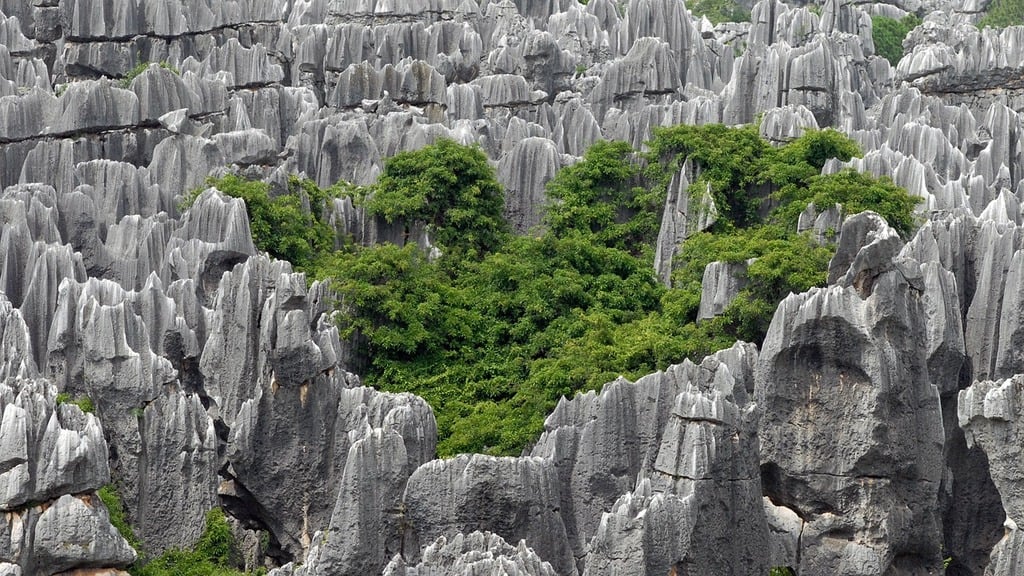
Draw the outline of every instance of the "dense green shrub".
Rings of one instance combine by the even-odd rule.
[[[382,173],[367,199],[366,206],[369,211],[382,217],[389,223],[400,221],[409,224],[417,220],[429,224],[433,241],[445,251],[457,250],[477,255],[496,249],[508,227],[503,216],[504,198],[500,187],[483,151],[477,147],[462,146],[449,139],[443,139],[420,150],[400,153],[388,160]]]
[[[436,411],[441,456],[464,452],[517,454],[540,434],[544,418],[561,396],[596,387],[621,375],[634,378],[689,357],[697,359],[738,339],[761,342],[780,298],[823,283],[831,250],[795,233],[796,217],[811,201],[823,207],[839,201],[849,213],[869,208],[879,211],[904,234],[912,227],[912,201],[890,183],[851,172],[820,176],[821,169],[829,158],[847,159],[860,152],[850,139],[832,130],[811,131],[779,149],[762,141],[754,127],[682,126],[658,130],[643,155],[623,143],[597,142],[579,162],[560,171],[547,187],[551,200],[542,227],[526,237],[509,235],[501,218],[503,195],[480,149],[445,141],[395,157],[375,185],[347,192],[372,215],[408,226],[425,224],[442,253],[429,255],[414,245],[346,246],[334,253],[313,242],[306,257],[339,296],[341,334],[357,345],[366,383],[391,391],[409,391],[424,397]],[[698,173],[690,193],[701,196],[709,187],[722,217],[711,231],[694,235],[683,245],[671,287],[660,286],[653,277],[653,250],[668,182],[688,160]],[[697,323],[701,277],[708,262],[751,260],[745,290],[721,316]],[[253,204],[249,216],[269,223],[266,193],[250,194],[253,183],[244,183],[237,194]],[[330,195],[311,186],[302,196],[314,199]],[[260,236],[263,246],[279,240]]]
[[[876,54],[887,59],[892,66],[896,66],[904,54],[903,42],[909,32],[922,23],[921,19],[913,14],[908,14],[899,20],[881,15],[872,16],[872,33]]]
[[[992,0],[987,9],[985,16],[976,25],[980,28],[990,27],[995,28],[1004,28],[1009,26],[1024,25],[1024,0]]]
[[[264,182],[249,180],[233,174],[219,178],[207,180],[206,187],[214,187],[226,195],[244,200],[248,214],[251,234],[256,247],[276,258],[290,261],[298,270],[307,272],[315,276],[317,259],[330,252],[334,246],[334,233],[323,217],[324,208],[336,191],[332,189],[322,190],[309,180],[290,179],[287,193],[274,197],[270,197],[270,186]],[[183,202],[182,209],[187,208],[196,200],[203,189],[194,190]]]

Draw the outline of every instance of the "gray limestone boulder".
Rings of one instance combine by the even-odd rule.
[[[717,210],[708,187],[699,199],[691,197],[691,178],[695,177],[693,165],[688,161],[673,177],[669,183],[655,250],[654,268],[659,280],[666,286],[670,285],[674,259],[680,245],[691,235],[709,228],[717,219]]]
[[[505,217],[515,232],[525,233],[540,224],[548,200],[545,191],[547,183],[552,179],[561,167],[560,158],[555,143],[546,138],[527,137],[521,140],[509,152],[502,156],[498,164],[497,176],[505,191]]]
[[[1020,433],[1017,427],[1022,418],[1019,399],[1024,389],[1024,378],[1017,375],[1004,380],[976,382],[959,393],[958,412],[958,423],[965,433],[968,445],[978,445],[986,454],[992,479],[999,492],[1006,518],[1004,523],[1005,533],[992,552],[989,564],[985,571],[985,575],[998,576],[1015,574],[1023,567],[1024,551],[1021,547],[1024,543],[1018,528],[1024,508],[1024,485],[1021,481],[1018,446]]]
[[[229,88],[252,88],[281,82],[285,78],[283,69],[265,45],[257,44],[251,47],[245,47],[236,38],[230,38],[224,45],[213,49],[206,58],[200,61],[186,59],[182,64],[182,71],[190,71],[201,77],[214,75],[219,72],[227,72],[227,84]]]
[[[0,386],[0,491],[4,496],[0,508],[6,513],[0,523],[0,563],[7,574],[50,574],[76,569],[125,567],[135,560],[136,554],[110,523],[106,509],[93,491],[110,480],[107,459],[107,443],[96,415],[83,413],[75,404],[57,402],[57,389],[50,380],[7,378]]]
[[[383,394],[367,388],[345,388],[345,373],[331,369],[304,383],[279,383],[265,376],[250,382],[257,387],[251,398],[242,403],[231,427],[227,451],[228,468],[220,473],[226,476],[219,489],[220,498],[235,517],[268,529],[284,560],[300,558],[313,541],[314,532],[328,528],[333,519],[339,526],[392,527],[390,498],[401,491],[403,483],[413,469],[434,456],[437,429],[431,410],[423,400],[409,394]],[[323,551],[324,560],[338,567],[353,561],[359,566],[372,566],[378,561],[377,570],[388,559],[376,545],[390,546],[388,536],[352,533],[339,535]],[[359,444],[368,429],[386,429]],[[404,458],[396,450],[399,437],[404,448]],[[348,467],[349,457],[358,458]]]
[[[33,359],[30,336],[28,328],[18,309],[14,307],[10,301],[0,293],[0,380],[6,380],[10,378],[31,378],[38,375],[38,370]]]
[[[96,415],[82,413],[77,406],[69,404],[56,405],[56,389],[51,382],[44,380],[14,380],[0,384],[0,429],[3,433],[0,443],[0,480],[0,510],[13,510],[29,504],[58,498],[62,494],[75,494],[95,490],[109,481],[109,471],[106,459],[107,444]]]
[[[29,573],[55,574],[72,569],[97,568],[124,568],[136,559],[136,553],[110,523],[106,509],[97,496],[73,496],[66,493],[44,510],[35,522],[29,561],[24,561],[23,568]]]
[[[450,538],[442,536],[425,548],[418,563],[409,565],[400,555],[396,555],[382,573],[386,576],[424,576],[428,574],[439,576],[470,576],[476,574],[486,574],[494,576],[554,576],[558,573],[521,540],[517,546],[512,546],[496,533],[476,531],[468,534],[459,533]]]
[[[61,3],[65,37],[71,39],[86,40],[90,39],[123,38],[143,33],[143,16],[136,2],[124,3],[113,0],[94,2],[87,0],[74,0]]]
[[[705,268],[702,280],[702,287],[700,303],[697,316],[697,321],[711,319],[722,314],[746,286],[746,271],[752,260],[737,262],[723,262],[717,261],[709,263]]]
[[[84,81],[72,83],[59,99],[60,110],[54,123],[47,132],[71,135],[84,132],[98,132],[112,129],[131,127],[139,124],[139,100],[134,92],[119,87],[109,80],[102,81]]]
[[[602,121],[607,110],[613,106],[621,108],[641,108],[646,104],[671,99],[681,85],[678,61],[669,44],[656,38],[644,37],[637,40],[622,59],[612,62],[602,75],[600,81],[594,88],[590,97],[595,118]]]
[[[1011,376],[998,373],[1000,325],[1004,316],[1002,306],[1004,301],[1012,307],[1006,311],[1007,324],[1004,328],[1008,337],[1014,338],[1016,318],[1015,303],[1017,286],[1008,285],[1006,281],[1015,253],[1019,250],[1021,243],[1020,229],[1015,226],[1000,225],[992,221],[986,221],[982,223],[973,247],[974,281],[974,292],[965,316],[965,340],[972,366],[974,379],[986,379]],[[1012,368],[1013,354],[1007,350],[1002,357],[1003,367]]]
[[[84,185],[89,187],[82,190],[93,200],[95,222],[89,222],[91,228],[96,228],[98,239],[106,240],[108,227],[118,223],[124,216],[134,215],[150,217],[161,211],[171,211],[170,201],[153,182],[150,172],[145,168],[138,168],[130,163],[105,160],[94,160],[77,164],[74,169],[76,183],[80,186]],[[72,212],[63,208],[61,212]],[[71,214],[64,214],[66,219]],[[67,234],[68,238],[75,234]]]
[[[704,450],[714,442],[704,435],[710,430],[716,438],[727,429],[699,430],[712,423],[690,420],[693,410],[702,411],[707,398],[712,406],[730,405],[733,414],[749,414],[749,392],[753,387],[753,373],[757,355],[753,345],[739,344],[708,357],[698,366],[688,361],[630,383],[623,378],[605,385],[600,394],[592,392],[561,401],[545,423],[546,430],[531,453],[553,460],[561,482],[561,509],[569,539],[580,562],[589,562],[588,553],[607,559],[605,552],[597,551],[591,541],[595,537],[603,514],[611,510],[621,495],[637,490],[637,477],[650,477],[655,489],[683,496],[701,492],[691,504],[709,519],[731,514],[749,517],[755,528],[762,517],[757,475],[749,472],[757,467],[757,448],[744,439],[742,454],[724,451],[719,459]],[[674,552],[651,551],[665,567],[676,562],[694,562],[709,569],[716,564],[700,556],[698,539]],[[704,490],[738,469],[746,469],[746,477],[736,476],[734,486],[744,485],[740,498],[712,495]],[[676,517],[673,530],[700,525],[694,516]],[[727,523],[711,526],[699,528],[705,535],[716,534]],[[644,553],[638,548],[638,557],[619,556],[623,562],[643,562]],[[748,540],[755,546],[768,545],[758,534]],[[744,424],[744,438],[752,437],[752,420]],[[735,557],[750,560],[749,552],[736,549]],[[757,503],[740,505],[749,496]],[[708,479],[703,473],[715,470]]]
[[[171,387],[145,406],[138,417],[142,420],[140,441],[144,448],[138,462],[140,487],[137,501],[131,504],[134,515],[133,529],[150,553],[157,554],[172,547],[187,548],[193,546],[202,534],[206,512],[218,505],[216,493],[220,479],[217,473],[221,463],[220,449],[213,419],[207,413],[198,394],[187,394]]]
[[[313,120],[302,124],[288,148],[294,151],[295,164],[294,169],[304,173],[323,187],[330,186],[341,180],[361,185],[374,183],[381,170],[381,160],[379,151],[364,121],[358,120],[347,121],[336,117],[323,120]]]
[[[0,118],[5,128],[0,134],[0,143],[30,139],[52,129],[61,111],[60,105],[57,98],[51,92],[36,88],[24,94],[9,94],[0,99]]]
[[[663,436],[650,478],[642,478],[633,492],[623,495],[603,517],[587,553],[585,574],[616,574],[632,571],[641,565],[648,574],[673,573],[753,574],[767,572],[769,534],[762,503],[757,442],[758,409],[747,401],[743,371],[733,375],[728,364],[709,357],[701,367],[715,375],[709,379],[687,384],[677,397]]]
[[[550,460],[536,457],[498,458],[476,454],[459,456],[453,459],[431,461],[418,468],[409,479],[404,496],[405,518],[412,532],[411,542],[426,543],[443,536],[452,538],[459,534],[488,529],[509,541],[523,540],[559,574],[576,574],[575,562],[560,512],[558,473]],[[411,558],[412,563],[420,561],[418,555]]]
[[[880,215],[869,211],[860,213],[846,219],[843,223],[835,254],[829,264],[828,279],[830,284],[837,283],[843,286],[853,286],[865,298],[871,291],[873,283],[878,276],[894,267],[893,260],[903,246],[903,242],[898,235]]]
[[[798,572],[861,575],[898,572],[929,566],[938,571],[940,534],[938,485],[943,473],[944,436],[938,390],[929,377],[927,343],[919,336],[927,333],[919,289],[897,269],[876,276],[870,294],[837,286],[789,296],[781,303],[771,323],[757,367],[755,397],[763,413],[759,431],[764,491],[774,505],[791,509],[802,519]]]
[[[135,93],[138,99],[140,110],[139,116],[140,122],[152,122],[169,112],[180,109],[197,110],[202,109],[197,96],[185,83],[180,74],[165,67],[151,63],[144,71],[133,79],[130,85],[131,90]]]

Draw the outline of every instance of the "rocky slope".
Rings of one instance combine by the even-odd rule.
[[[1015,575],[1022,569],[1019,387],[1024,373],[1022,271],[1024,27],[977,31],[975,5],[869,4],[829,0],[816,10],[763,0],[753,6],[751,23],[716,27],[689,14],[681,0],[575,1],[334,0],[0,0],[0,488],[0,573],[25,575],[128,566],[136,555],[113,528],[94,491],[112,480],[147,551],[194,544],[207,509],[223,505],[239,531],[267,531],[266,559],[284,574],[766,574],[770,566],[790,566],[803,575],[935,574],[950,557],[949,574]],[[836,126],[856,139],[867,153],[848,165],[890,178],[923,199],[919,232],[904,242],[876,216],[807,215],[806,229],[841,231],[827,286],[782,301],[762,349],[743,344],[632,382],[621,380],[559,404],[532,453],[516,459],[471,456],[435,461],[436,423],[423,399],[362,388],[331,319],[326,289],[255,249],[242,203],[210,189],[182,214],[178,202],[211,174],[235,169],[282,187],[289,174],[304,174],[320,184],[373,182],[385,158],[445,137],[483,147],[506,189],[506,215],[518,231],[538,224],[546,182],[598,138],[627,140],[639,148],[657,125],[749,122],[760,116],[763,136],[781,142],[810,127]],[[716,218],[704,202],[690,210],[686,166],[670,186],[657,247],[657,273],[665,280],[680,241]],[[904,43],[908,54],[894,67],[874,53],[869,14],[899,15],[918,6],[932,11]],[[717,264],[707,270],[702,315],[719,313],[743,274]],[[344,201],[333,207],[339,230],[369,244],[388,234]],[[56,398],[59,392],[93,399],[94,415]]]

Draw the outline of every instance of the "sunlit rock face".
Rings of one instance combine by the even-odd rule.
[[[267,562],[285,574],[766,574],[771,566],[790,566],[802,575],[936,574],[949,557],[949,573],[1012,575],[1021,572],[1016,480],[1022,475],[1016,431],[1022,342],[1024,27],[977,30],[979,1],[916,0],[895,5],[829,0],[816,7],[747,1],[751,22],[716,26],[691,14],[683,1],[459,0],[0,0],[0,511],[0,574],[124,569],[136,555],[112,527],[95,491],[112,482],[147,552],[194,545],[208,509],[223,506],[240,538],[261,542],[248,567]],[[284,191],[289,174],[304,175],[320,185],[374,183],[388,158],[444,138],[481,146],[505,190],[505,216],[518,234],[543,228],[547,183],[599,139],[623,139],[640,150],[658,126],[758,121],[761,135],[779,145],[811,129],[835,127],[859,143],[863,156],[825,165],[825,174],[850,168],[888,177],[920,198],[918,231],[902,239],[876,215],[847,215],[841,206],[816,206],[801,216],[801,229],[836,247],[827,285],[783,300],[761,349],[745,343],[629,382],[622,378],[558,404],[537,443],[518,459],[472,455],[434,461],[437,429],[431,407],[419,397],[364,388],[355,372],[352,343],[339,338],[330,288],[257,251],[244,203],[208,186],[207,177],[238,171]],[[673,176],[660,211],[652,274],[668,285],[681,241],[714,225],[719,215],[710,194],[691,190],[699,169],[687,162]],[[394,230],[345,198],[327,210],[339,233],[366,245],[399,237],[429,247],[429,229]],[[699,317],[718,316],[744,287],[746,262],[717,262],[705,270]],[[911,13],[927,14],[904,41],[905,55],[894,67],[876,54],[870,16]],[[86,397],[94,404],[88,415],[68,401]]]

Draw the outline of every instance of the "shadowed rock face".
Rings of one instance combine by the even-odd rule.
[[[927,347],[927,316],[921,304],[923,290],[914,262],[896,263],[890,271],[873,263],[878,259],[891,261],[895,251],[884,246],[892,235],[883,222],[875,222],[876,232],[864,235],[856,217],[845,223],[830,276],[840,269],[851,235],[861,246],[838,285],[789,297],[781,303],[767,335],[758,365],[755,398],[764,412],[759,429],[764,490],[773,503],[793,510],[802,521],[798,562],[801,572],[853,574],[907,573],[940,563],[938,489],[941,477],[944,437],[938,389],[929,377]]]
[[[306,561],[285,574],[551,574],[764,574],[769,566],[790,565],[803,574],[911,574],[938,569],[941,544],[960,573],[1016,574],[1021,571],[1014,482],[1021,474],[1013,427],[1013,388],[1023,371],[1021,281],[1024,28],[977,30],[977,4],[936,1],[868,5],[828,0],[818,11],[767,0],[752,4],[752,23],[714,27],[693,17],[679,0],[590,1],[320,0],[41,0],[0,0],[0,379],[0,482],[6,521],[0,522],[0,573],[124,567],[133,557],[92,493],[110,478],[148,552],[195,543],[206,510],[221,504],[244,528],[268,531],[271,562]],[[292,172],[321,184],[374,182],[387,157],[445,138],[481,146],[498,170],[510,224],[521,233],[542,222],[546,182],[600,138],[625,140],[639,149],[659,125],[750,122],[759,116],[764,137],[782,143],[809,128],[837,127],[862,145],[864,157],[826,164],[825,174],[849,167],[889,177],[922,199],[920,231],[902,240],[875,215],[843,217],[841,206],[809,210],[800,223],[820,240],[841,229],[828,286],[783,301],[761,353],[746,344],[630,382],[619,380],[559,404],[529,458],[499,459],[476,456],[433,463],[437,425],[423,399],[362,388],[329,313],[327,288],[256,252],[243,203],[205,189],[186,210],[179,203],[212,175],[235,169],[280,186]],[[695,168],[684,164],[672,182],[661,214],[654,273],[667,284],[679,243],[715,222],[714,204],[688,195]],[[895,68],[874,53],[869,14],[903,15],[905,10],[930,14],[906,39],[906,54]],[[331,213],[339,231],[369,245],[395,236],[349,201],[338,200]],[[702,297],[703,317],[718,313],[738,288],[733,271],[711,267]],[[56,391],[93,399],[95,416],[54,402]],[[415,241],[427,245],[427,230],[413,224]]]
[[[965,433],[968,445],[978,445],[986,454],[992,479],[998,489],[1006,519],[1004,523],[1005,532],[992,551],[990,562],[984,573],[998,576],[1017,573],[1024,567],[1021,545],[1024,544],[1018,528],[1022,510],[1022,491],[1018,445],[1018,426],[1021,420],[1020,396],[1024,388],[1024,377],[1017,375],[1004,380],[976,382],[959,394],[958,411],[958,423]]]

